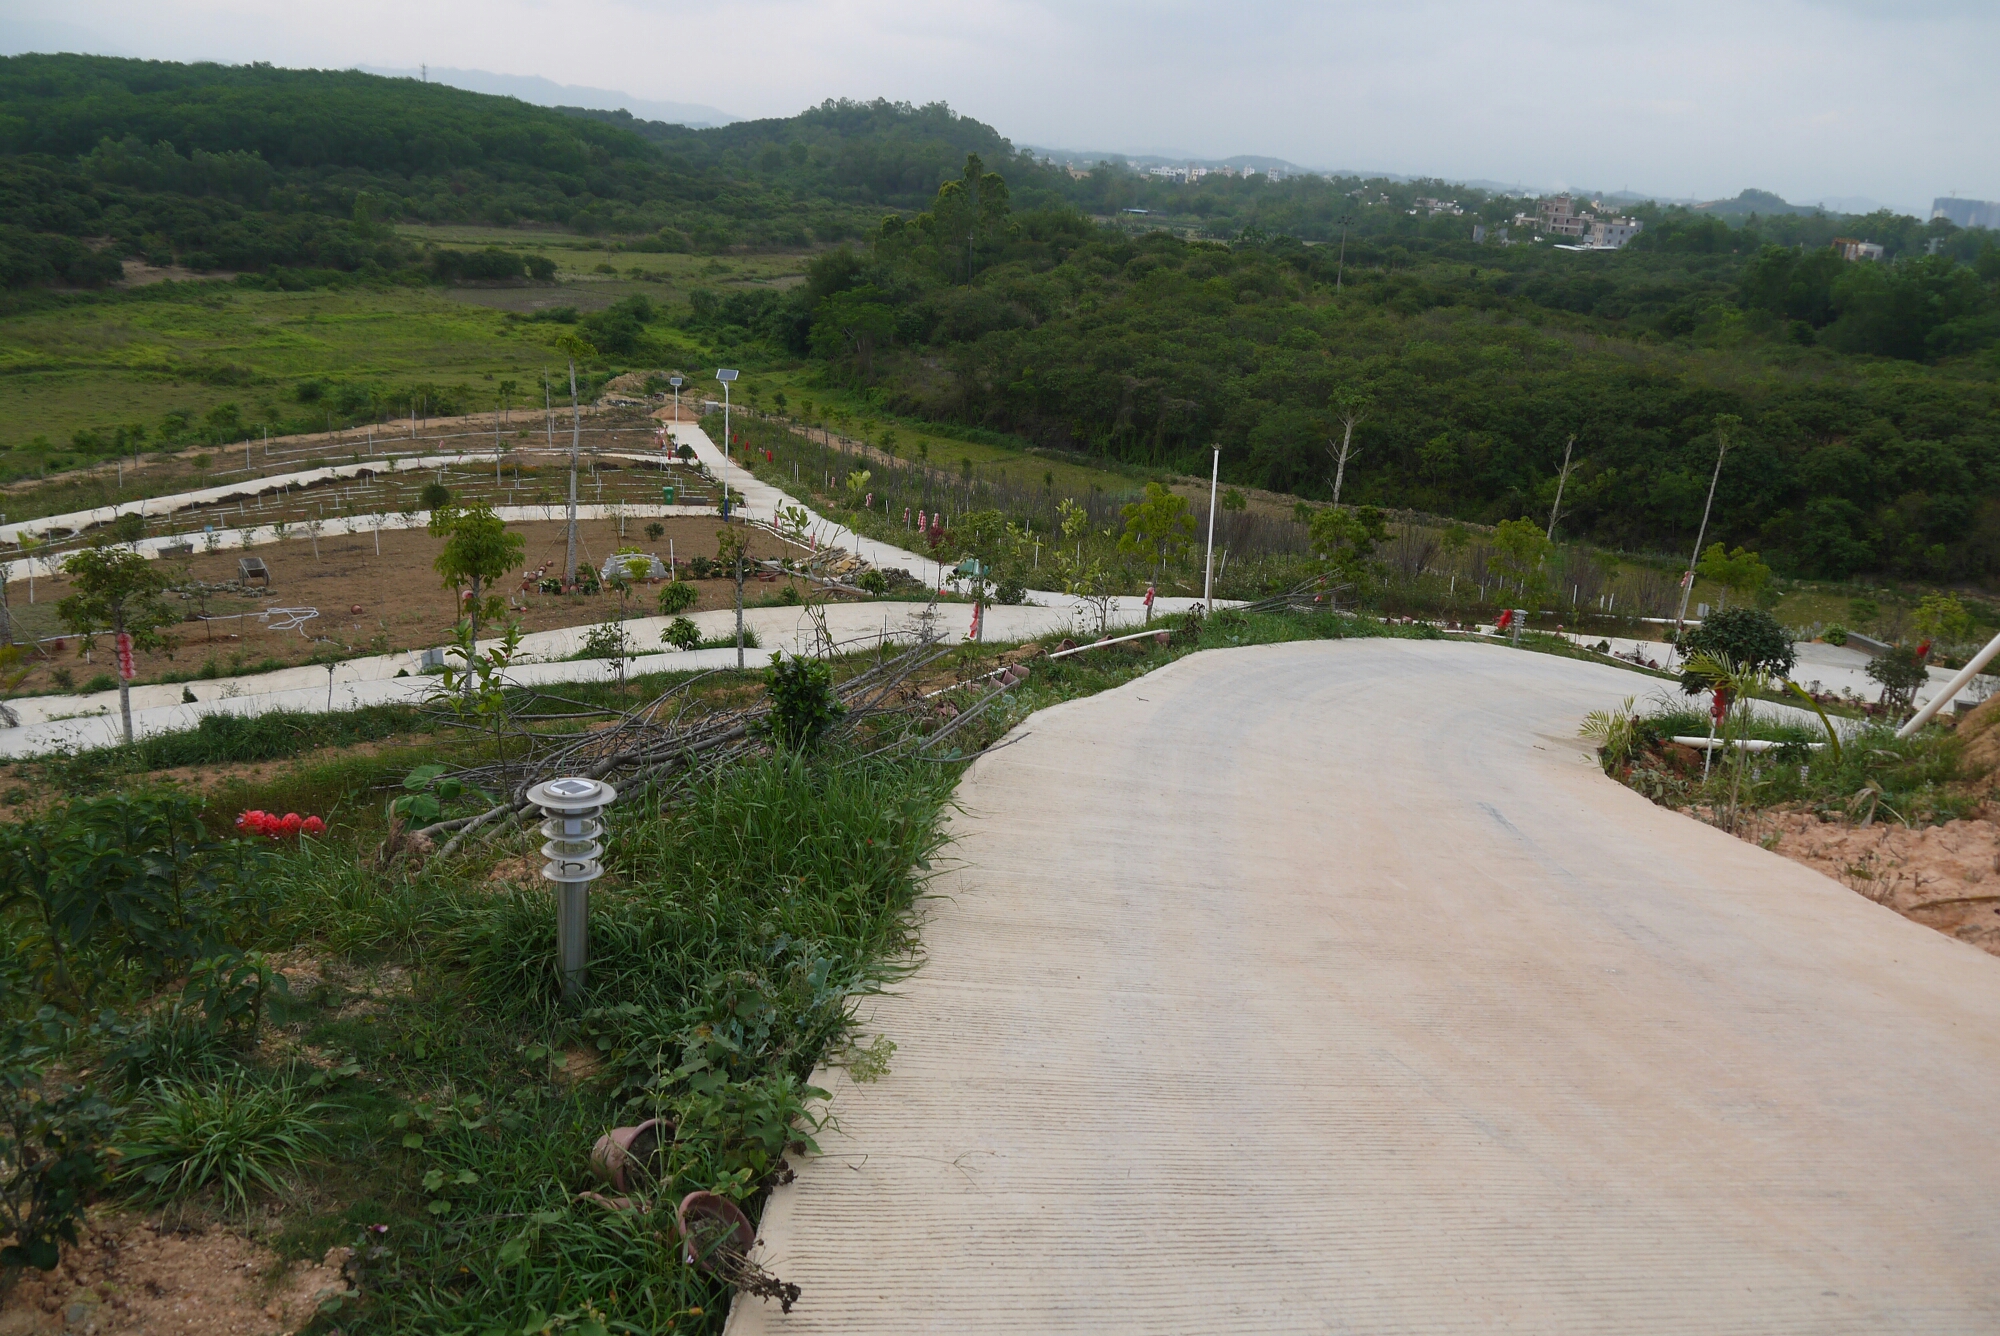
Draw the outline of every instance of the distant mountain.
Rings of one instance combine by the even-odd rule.
[[[1771,192],[1757,189],[1746,189],[1733,199],[1709,201],[1693,205],[1695,209],[1724,217],[1741,217],[1753,214],[1767,217],[1777,215],[1807,215],[1838,212],[1818,204],[1794,204]]]
[[[514,97],[530,104],[549,107],[577,107],[595,110],[625,110],[640,119],[700,128],[731,124],[743,119],[711,106],[640,98],[621,91],[561,84],[539,76],[516,75],[432,66],[427,70],[358,66],[362,72],[389,77],[427,78],[432,82],[473,92]]]
[[[1095,163],[1105,161],[1138,167],[1191,165],[1211,169],[1227,167],[1240,171],[1247,168],[1262,172],[1278,172],[1285,175],[1319,174],[1342,175],[1351,173],[1320,173],[1320,169],[1308,169],[1282,159],[1253,155],[1237,155],[1225,158],[1210,158],[1168,151],[1131,152],[1069,149],[1042,146],[1022,145],[1022,151],[1059,162]]]

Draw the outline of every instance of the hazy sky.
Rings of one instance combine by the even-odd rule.
[[[935,5],[899,0],[758,0],[697,4],[666,0],[148,0],[0,0],[0,50],[84,49],[141,56],[326,67],[442,65],[524,74],[722,108],[740,117],[787,115],[829,96],[948,102],[1020,143],[1107,150],[1269,154],[1312,165],[1717,198],[1754,185],[1798,201],[1867,196],[1916,213],[1941,193],[2000,200],[2000,0],[1685,0],[1666,6],[1622,0],[1412,0],[1408,3],[1281,2],[1195,5],[1184,0],[973,0]]]

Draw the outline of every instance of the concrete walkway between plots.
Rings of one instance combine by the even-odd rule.
[[[869,1085],[822,1072],[838,1123],[765,1212],[760,1258],[805,1293],[790,1317],[754,1298],[736,1302],[729,1333],[903,1333],[1966,1333],[2000,1331],[2000,961],[1899,917],[1816,873],[1647,801],[1603,776],[1575,735],[1579,716],[1630,694],[1631,677],[1607,667],[1461,643],[1348,640],[1197,654],[1121,689],[1034,715],[963,779],[951,870],[926,905],[923,967],[872,1003],[867,1026],[897,1043],[889,1074]]]

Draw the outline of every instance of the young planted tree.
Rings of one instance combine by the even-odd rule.
[[[115,637],[128,636],[134,649],[157,650],[170,644],[161,629],[180,621],[180,611],[164,598],[170,584],[169,572],[130,549],[100,543],[75,553],[64,562],[63,570],[71,579],[71,593],[58,603],[58,616],[66,627],[80,637],[80,652],[88,648],[91,633],[109,629]],[[122,671],[118,675],[123,739],[128,746],[134,741],[128,682]]]
[[[1370,556],[1387,535],[1386,524],[1380,511],[1372,507],[1364,507],[1354,512],[1331,507],[1315,512],[1308,523],[1309,542],[1312,552],[1328,563],[1337,588],[1355,586],[1366,573]]]
[[[1186,499],[1156,482],[1147,482],[1142,499],[1124,507],[1121,512],[1126,527],[1117,544],[1120,554],[1145,556],[1152,560],[1152,579],[1157,580],[1164,565],[1187,550],[1194,538],[1195,524]]]
[[[1551,586],[1546,562],[1554,547],[1542,527],[1527,519],[1503,521],[1496,527],[1493,538],[1502,571],[1518,583],[1524,601],[1532,612],[1546,598]]]
[[[737,658],[739,671],[744,667],[744,651],[745,645],[743,615],[744,582],[748,563],[749,531],[741,526],[725,525],[718,534],[718,560],[733,578]]]
[[[431,513],[430,533],[445,542],[433,565],[446,587],[461,595],[469,631],[468,642],[476,645],[480,621],[490,586],[520,563],[525,548],[522,536],[510,532],[490,507],[482,503],[468,508],[448,505]],[[471,596],[467,601],[461,594],[469,587]],[[497,598],[492,613],[498,616]]]
[[[577,573],[577,475],[580,451],[580,411],[576,375],[577,362],[596,356],[596,348],[576,330],[565,330],[555,338],[555,348],[567,358],[572,402],[573,434],[569,465],[567,504],[567,537],[564,576],[565,586],[575,585]]]

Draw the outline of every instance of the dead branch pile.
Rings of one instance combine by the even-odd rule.
[[[701,674],[624,713],[601,712],[609,723],[577,733],[512,732],[508,756],[454,773],[464,787],[507,795],[483,812],[436,822],[403,835],[406,841],[443,841],[435,856],[448,859],[473,836],[494,839],[536,813],[524,794],[537,781],[557,774],[609,781],[622,789],[655,787],[686,782],[766,746],[760,726],[771,710],[766,697],[736,707],[710,708],[696,690],[712,674]],[[834,688],[843,713],[829,735],[867,738],[870,757],[905,748],[928,750],[988,709],[1017,679],[982,687],[976,699],[941,727],[914,683],[917,674],[950,652],[926,635],[905,648],[883,645],[874,664]],[[583,716],[599,713],[586,704],[537,693],[526,702],[580,705]],[[528,712],[525,702],[513,722],[578,716]]]

